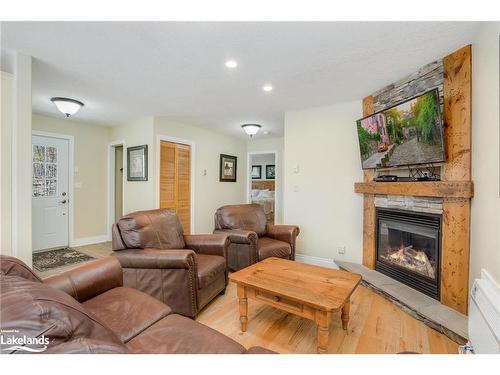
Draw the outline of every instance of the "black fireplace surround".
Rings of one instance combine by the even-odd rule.
[[[441,215],[393,209],[377,208],[376,212],[377,222],[377,247],[376,270],[401,282],[435,299],[440,300],[441,227]]]

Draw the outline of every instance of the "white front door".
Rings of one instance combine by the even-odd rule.
[[[32,135],[32,142],[32,231],[33,251],[52,248],[67,247],[69,243],[69,220],[68,203],[70,198],[68,189],[69,183],[69,140],[46,136]]]

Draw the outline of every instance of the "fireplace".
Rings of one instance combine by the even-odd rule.
[[[441,215],[392,209],[377,208],[376,212],[377,218],[377,247],[376,270],[389,276],[417,290],[438,300],[440,295]]]

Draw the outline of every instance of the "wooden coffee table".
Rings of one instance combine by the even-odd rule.
[[[273,257],[264,260],[251,266],[229,275],[229,279],[237,285],[237,292],[239,303],[241,329],[244,333],[247,328],[248,298],[252,299],[302,317],[315,321],[317,325],[317,353],[325,353],[327,349],[329,333],[329,327],[333,313],[342,310],[341,316],[343,329],[347,330],[349,318],[350,297],[361,281],[361,275],[343,271],[305,264]]]

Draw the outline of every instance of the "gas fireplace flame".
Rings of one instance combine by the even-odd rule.
[[[399,266],[409,269],[429,277],[431,278],[435,278],[435,266],[429,259],[425,251],[413,249],[413,245],[406,246],[402,243],[399,248],[394,250],[390,249],[381,257],[388,261]]]

